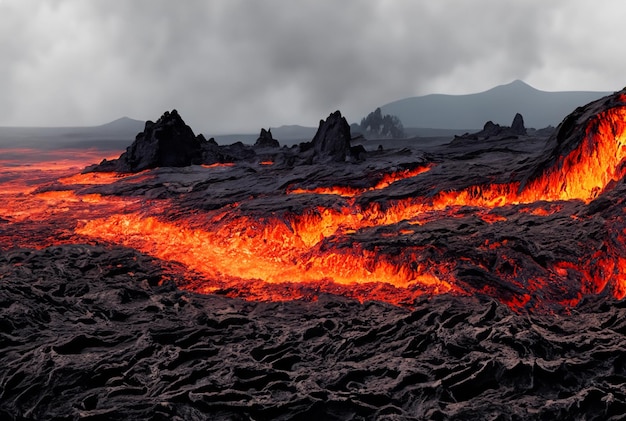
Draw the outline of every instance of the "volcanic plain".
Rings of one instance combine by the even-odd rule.
[[[370,140],[351,137],[349,126],[337,111],[321,122],[314,140],[287,148],[278,146],[267,131],[254,146],[239,144],[221,146],[194,134],[175,111],[166,113],[155,123],[149,122],[123,155],[91,165],[98,153],[74,154],[62,162],[23,165],[8,156],[1,162],[0,249],[0,412],[4,419],[578,419],[626,419],[626,198],[626,95],[619,92],[575,110],[552,133],[528,132],[517,117],[510,128],[486,123],[483,131],[450,139]]]

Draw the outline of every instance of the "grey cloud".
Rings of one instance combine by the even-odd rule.
[[[598,78],[598,89],[605,89],[607,71],[584,62],[580,55],[580,43],[589,30],[582,25],[585,16],[575,11],[582,2],[563,1],[546,2],[538,1],[443,0],[434,2],[408,1],[353,1],[227,0],[174,2],[159,0],[104,1],[52,0],[48,3],[30,0],[5,0],[0,3],[0,37],[0,53],[9,65],[0,67],[0,90],[8,93],[0,103],[0,124],[97,124],[125,115],[143,119],[156,118],[166,109],[177,108],[193,128],[208,134],[224,131],[255,131],[262,127],[290,124],[314,125],[332,111],[340,108],[353,122],[383,103],[408,96],[450,91],[476,92],[517,78],[547,82],[560,65],[583,69]],[[595,51],[595,55],[609,54],[602,48]]]

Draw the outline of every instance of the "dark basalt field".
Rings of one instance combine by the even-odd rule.
[[[17,250],[0,256],[0,308],[1,414],[3,419],[341,419],[574,419],[617,420],[626,418],[626,303],[601,297],[590,298],[567,314],[520,314],[485,296],[463,297],[445,296],[425,297],[410,310],[379,302],[358,302],[337,296],[321,295],[316,301],[256,302],[179,291],[171,281],[159,286],[153,285],[172,269],[129,249],[71,245],[39,250]]]
[[[260,146],[221,146],[194,134],[177,113],[167,113],[144,131],[120,158],[58,176],[47,172],[1,173],[0,235],[0,419],[86,419],[423,420],[626,419],[626,165],[626,95],[623,91],[573,111],[549,138],[526,133],[519,116],[515,130],[487,124],[484,131],[445,142],[351,144],[349,128],[339,113],[331,114],[311,143],[277,149],[270,134]],[[170,156],[181,136],[189,140],[179,157]],[[12,192],[9,183],[31,176]]]

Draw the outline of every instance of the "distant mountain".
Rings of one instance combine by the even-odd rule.
[[[286,140],[310,141],[314,137],[318,127],[308,127],[297,125],[284,125],[279,127],[273,128],[271,129],[274,137],[279,139],[282,138]]]
[[[124,117],[99,126],[73,127],[0,127],[0,148],[15,148],[22,147],[48,149],[63,148],[87,148],[94,147],[102,149],[122,150],[131,144],[137,134],[143,130],[145,122]]]
[[[538,90],[518,79],[511,83],[493,88],[484,92],[464,95],[453,95],[433,94],[424,96],[407,98],[389,103],[381,107],[383,114],[397,115],[405,127],[415,127],[437,129],[481,129],[487,120],[502,125],[510,125],[516,113],[522,113],[526,127],[541,128],[551,125],[556,126],[575,108],[612,93],[610,92],[576,91],[550,92]]]
[[[92,131],[106,132],[113,133],[121,133],[125,134],[134,132],[136,136],[136,134],[143,131],[146,122],[143,121],[132,119],[128,117],[122,117],[111,122],[98,126],[91,127]]]

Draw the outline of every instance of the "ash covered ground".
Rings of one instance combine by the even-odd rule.
[[[575,419],[626,419],[626,342],[624,185],[623,147],[626,101],[622,92],[577,110],[549,137],[514,134],[486,124],[484,133],[442,142],[368,144],[320,143],[291,148],[230,146],[223,149],[190,133],[181,168],[166,168],[147,143],[135,144],[118,160],[104,162],[89,171],[141,171],[100,182],[97,173],[47,180],[13,196],[25,205],[48,200],[46,209],[25,215],[2,213],[0,248],[0,415],[5,419]],[[153,122],[137,140],[160,140]],[[270,283],[256,277],[262,268],[278,278]],[[372,275],[371,282],[352,282],[354,272]],[[385,174],[409,174],[384,185]],[[332,139],[346,136],[321,124]],[[306,282],[295,282],[293,273],[299,273]],[[244,242],[230,243],[233,237],[246,237]],[[269,235],[253,241],[254,233]]]

